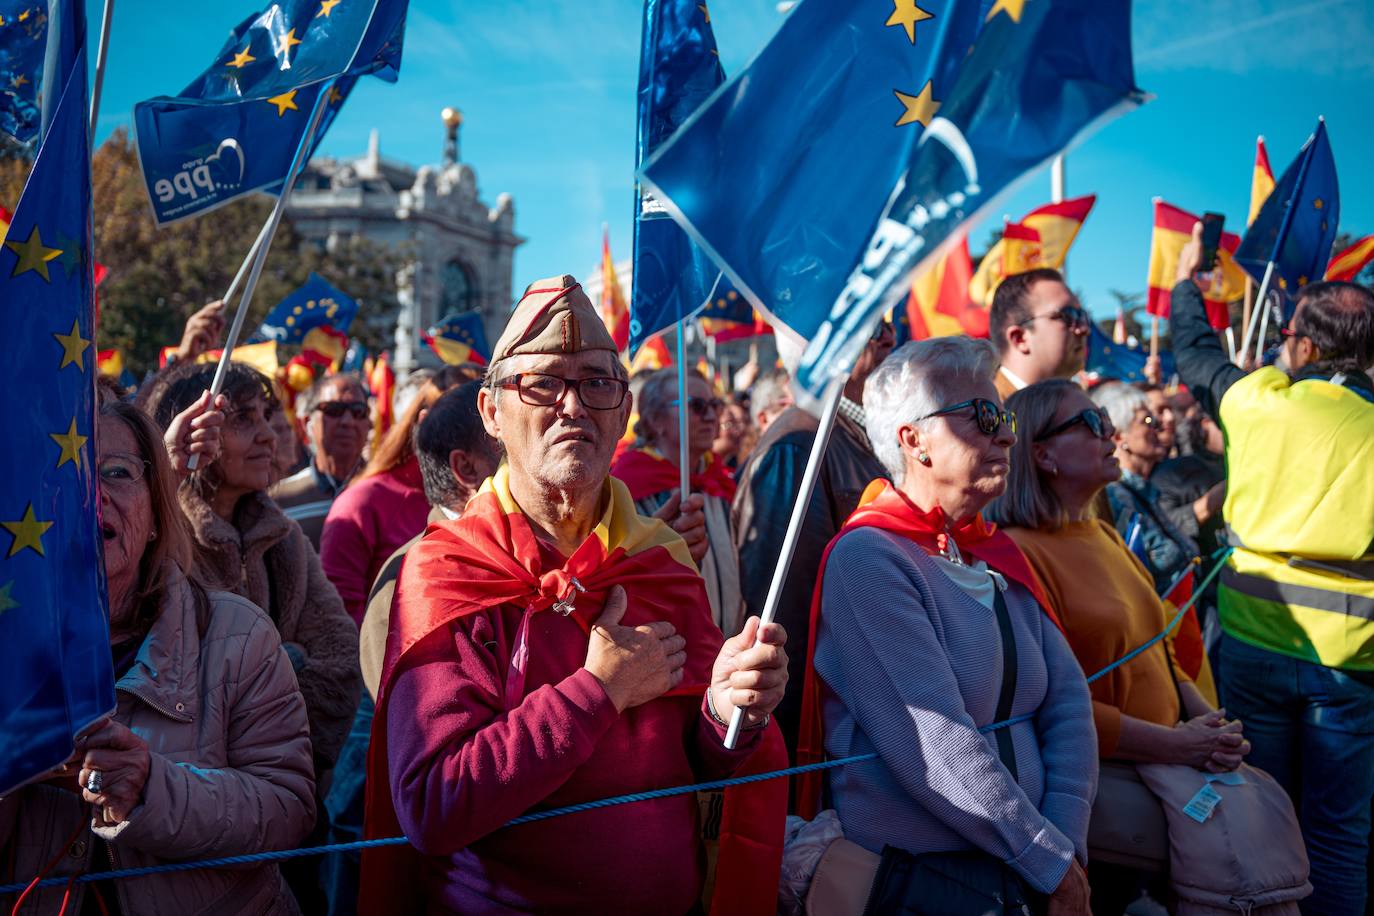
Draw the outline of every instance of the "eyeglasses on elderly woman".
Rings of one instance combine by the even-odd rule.
[[[127,487],[138,483],[145,475],[151,462],[136,456],[120,453],[109,456],[99,462],[97,473],[102,484],[118,487]]]
[[[1015,413],[1000,408],[992,401],[981,398],[976,398],[945,407],[918,418],[913,423],[939,416],[953,414],[971,408],[979,429],[983,433],[990,436],[995,435],[1004,423],[1013,434],[1017,428]]]
[[[1078,413],[1034,438],[1036,442],[1042,442],[1059,435],[1072,429],[1076,425],[1083,424],[1094,437],[1105,440],[1112,438],[1116,432],[1115,428],[1105,411],[1098,409],[1087,409]]]
[[[583,406],[592,410],[612,410],[621,406],[628,390],[628,382],[612,377],[593,377],[573,379],[538,373],[519,373],[496,382],[494,387],[517,391],[521,401],[527,405],[545,407],[554,406],[563,400],[569,387],[575,391]]]

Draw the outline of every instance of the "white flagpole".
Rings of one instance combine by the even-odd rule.
[[[106,65],[114,0],[104,0],[102,20],[97,53],[95,73],[91,91],[89,121],[89,141],[94,149],[97,123]]]
[[[678,406],[680,505],[690,494],[690,479],[688,429],[688,399],[686,377],[685,321],[679,320],[676,327]]]
[[[1271,259],[1267,264],[1256,301],[1257,307],[1263,312],[1266,308],[1265,298],[1266,299],[1276,263]],[[1252,313],[1251,319],[1246,331],[1240,352],[1242,361],[1247,357],[1250,351],[1252,336],[1260,323]],[[1261,347],[1263,340],[1263,331],[1260,335]]]
[[[1259,301],[1262,313],[1259,323],[1259,329],[1255,351],[1254,368],[1260,368],[1263,364],[1263,355],[1265,340],[1270,320],[1272,308],[1265,295]]]
[[[848,374],[835,379],[826,393],[815,438],[793,509],[778,561],[774,571],[761,620],[760,627],[774,620],[781,597],[782,588],[792,560],[810,499],[818,477],[821,463],[835,422],[839,404]],[[743,722],[743,709],[735,706],[723,745],[728,749],[735,749]]]
[[[226,372],[243,325],[273,237],[279,225],[296,178],[304,165],[304,160],[313,144],[313,139],[328,103],[329,92],[335,83],[331,81],[321,91],[317,99],[310,123],[297,149],[277,201],[250,255],[252,265],[232,323],[210,388],[211,400],[220,393]],[[193,454],[188,462],[188,469],[196,470],[199,454]]]
[[[248,271],[255,258],[256,253],[268,236],[271,225],[270,220],[264,224],[239,269],[232,280],[228,289],[221,299],[227,307]],[[276,229],[272,229],[273,234]]]

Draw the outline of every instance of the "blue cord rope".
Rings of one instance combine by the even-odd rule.
[[[504,826],[509,827],[612,806],[719,789],[875,760],[878,753],[867,753],[762,773],[696,784],[627,794],[531,813],[514,818]],[[171,862],[150,866],[84,874],[76,878],[76,883],[133,878],[163,873],[240,865],[406,844],[408,839],[402,836],[287,850],[268,851],[196,861]],[[1226,547],[1212,555],[1219,558],[1211,571],[1194,589],[1192,597],[1184,604],[1161,632],[1122,658],[1086,679],[1090,683],[1129,661],[1161,640],[1174,628],[1217,574],[1234,548]],[[1034,712],[981,727],[978,731],[985,734],[1033,719]],[[0,895],[21,892],[28,886],[28,882],[0,885]],[[70,877],[54,877],[38,882],[37,888],[66,885]],[[1180,580],[1182,576],[1169,586],[1166,595]]]

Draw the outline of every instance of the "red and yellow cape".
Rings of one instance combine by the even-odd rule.
[[[652,448],[630,448],[617,455],[612,465],[611,474],[626,484],[633,499],[638,500],[659,493],[678,488],[680,484],[679,468]],[[730,502],[734,499],[736,484],[729,470],[715,454],[708,451],[705,457],[705,465],[702,471],[691,473],[689,480],[693,492],[701,492]]]

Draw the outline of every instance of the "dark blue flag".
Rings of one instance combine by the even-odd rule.
[[[252,191],[276,189],[284,181],[318,99],[327,94],[323,116],[309,152],[318,146],[357,77],[369,73],[394,83],[399,69],[407,0],[285,0],[242,22],[216,57],[214,64],[176,97],[158,97],[135,105],[135,132],[144,177],[157,222],[164,223],[206,211]]]
[[[707,5],[696,0],[645,0],[638,95],[637,170],[724,81]],[[629,350],[632,356],[646,339],[697,311],[710,293],[719,271],[642,185],[636,187]]]
[[[1260,283],[1270,260],[1276,264],[1271,287],[1283,292],[1286,301],[1292,302],[1300,287],[1322,278],[1331,255],[1339,218],[1339,192],[1334,158],[1323,120],[1319,120],[1317,127],[1296,158],[1285,171],[1245,234],[1235,254],[1235,261]]]
[[[309,331],[317,327],[328,326],[346,335],[358,311],[357,302],[330,284],[313,271],[304,284],[286,297],[267,315],[252,339],[259,341],[273,340],[278,343],[296,344],[301,342]]]
[[[1101,381],[1118,380],[1129,383],[1147,382],[1145,366],[1149,355],[1147,351],[1115,343],[1095,324],[1091,324],[1086,359],[1085,371]],[[1172,352],[1160,351],[1160,359],[1163,377],[1166,381],[1178,373]]]
[[[459,365],[466,363],[486,364],[490,357],[490,351],[480,313],[474,311],[450,315],[428,329],[424,336],[425,343],[448,365]]]
[[[0,130],[25,144],[38,136],[40,123],[40,97],[48,33],[48,0],[0,0]]]
[[[0,368],[0,385],[9,394],[0,401],[0,423],[7,432],[6,447],[0,451],[0,698],[0,796],[59,765],[74,752],[74,735],[112,710],[115,703],[97,480],[94,323],[90,161],[84,19],[81,3],[64,1],[63,26],[77,50],[71,69],[46,85],[57,94],[54,114],[0,250],[0,337],[8,343]]]

